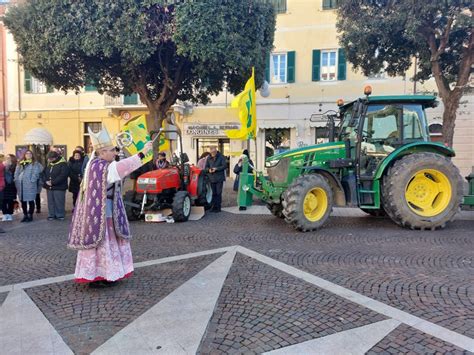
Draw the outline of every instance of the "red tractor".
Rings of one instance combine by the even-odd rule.
[[[176,157],[172,160],[169,168],[149,171],[139,176],[136,180],[134,189],[125,193],[124,199],[125,207],[129,220],[136,220],[141,218],[147,212],[152,211],[156,211],[168,208],[172,210],[173,219],[177,222],[187,221],[191,212],[191,205],[209,207],[212,199],[212,190],[206,174],[196,166],[188,164],[189,160],[187,154],[181,153],[179,158]],[[161,130],[157,132],[151,132],[151,136],[170,132],[178,134],[182,152],[182,142],[180,132],[173,130],[169,131]]]

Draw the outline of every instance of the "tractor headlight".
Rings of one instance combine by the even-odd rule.
[[[267,169],[268,168],[275,167],[280,161],[281,160],[269,160],[271,161],[266,161],[265,165]]]
[[[156,184],[157,180],[156,178],[139,178],[138,180],[138,184]]]
[[[246,192],[250,190],[250,187],[248,185],[244,185],[242,188],[242,190]]]

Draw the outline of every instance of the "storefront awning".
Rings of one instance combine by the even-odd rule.
[[[326,120],[322,121],[324,120],[321,120],[317,121],[313,121],[315,122],[309,121],[309,127],[313,128],[318,127],[325,127],[327,125],[327,121]]]
[[[53,138],[50,132],[44,128],[33,128],[25,134],[24,139],[24,144],[45,145],[52,145],[53,143]]]
[[[259,129],[267,129],[288,128],[295,128],[297,124],[287,121],[289,120],[274,120],[258,121],[257,119],[257,125]]]

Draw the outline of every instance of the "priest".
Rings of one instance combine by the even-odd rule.
[[[115,146],[105,127],[99,133],[89,132],[94,149],[85,171],[70,228],[68,242],[68,247],[78,251],[75,273],[75,281],[81,283],[88,283],[92,287],[105,287],[114,285],[117,281],[131,276],[133,272],[133,261],[130,243],[131,235],[122,197],[121,190],[121,180],[135,170],[142,166],[142,160],[152,148],[152,142],[146,143],[143,150],[137,154],[120,161],[115,161]]]

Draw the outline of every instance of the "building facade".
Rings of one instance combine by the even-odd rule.
[[[288,149],[310,145],[324,141],[326,132],[325,123],[321,116],[325,111],[337,109],[336,102],[340,97],[347,102],[363,95],[364,85],[372,85],[374,95],[429,93],[436,92],[435,82],[415,83],[404,77],[389,78],[383,72],[366,77],[352,69],[338,43],[336,27],[336,0],[274,0],[277,11],[277,26],[273,51],[267,60],[268,68],[264,74],[269,83],[270,95],[257,94],[257,123],[258,129],[256,142],[245,142],[230,140],[225,136],[224,130],[238,127],[237,113],[229,107],[233,96],[225,91],[214,97],[211,104],[204,106],[193,106],[182,103],[174,106],[177,121],[183,133],[183,146],[193,164],[210,145],[216,145],[228,159],[231,171],[243,149],[248,148],[259,169],[263,169],[265,156]],[[7,34],[5,40],[6,55],[5,62],[8,75],[7,86],[7,111],[6,151],[20,151],[33,144],[39,153],[50,145],[60,145],[69,155],[76,145],[88,145],[88,127],[96,130],[105,125],[112,134],[117,134],[130,117],[147,112],[146,107],[140,103],[137,95],[115,98],[99,95],[94,87],[85,87],[80,94],[56,92],[51,90],[26,72],[18,63],[18,56],[12,36]],[[474,164],[474,121],[472,114],[474,100],[471,94],[464,98],[458,114],[454,145],[458,155],[455,160],[464,175],[468,174]],[[441,124],[442,109],[441,105],[427,112],[432,125],[434,140]],[[406,75],[412,76],[413,70]]]

